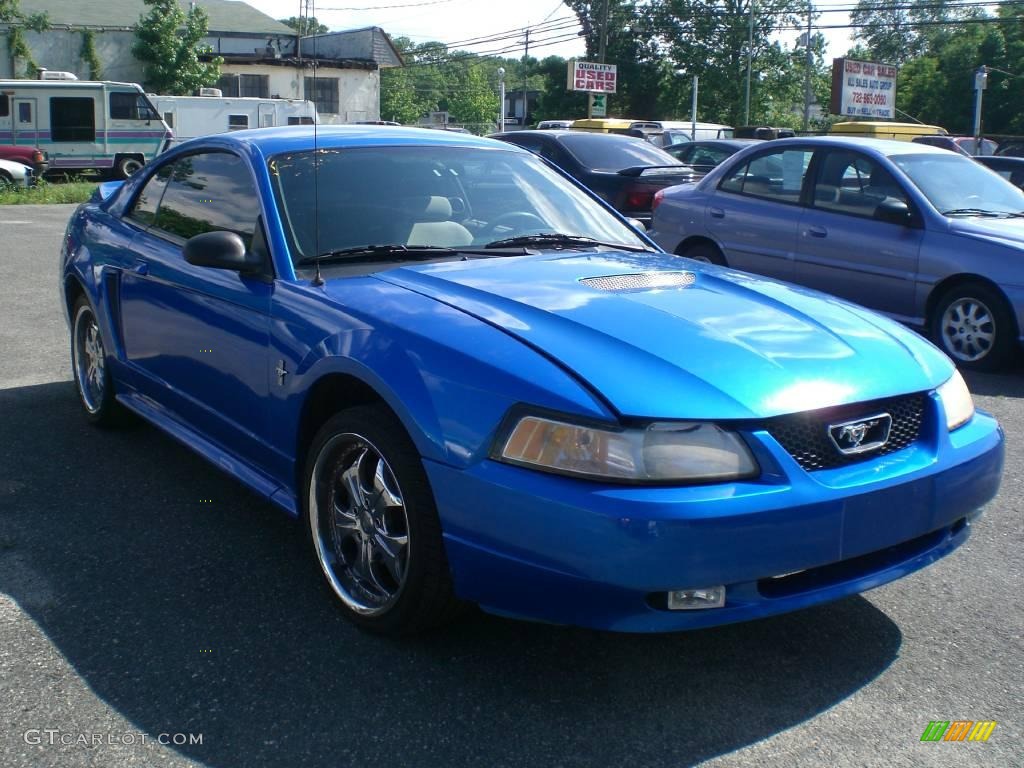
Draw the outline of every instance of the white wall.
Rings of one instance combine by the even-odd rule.
[[[341,123],[362,120],[379,120],[380,77],[378,70],[340,69],[322,66],[317,69],[317,78],[337,78],[339,87],[338,112],[333,114],[320,112],[321,121],[325,123]],[[296,67],[253,64],[224,64],[221,69],[222,74],[268,75],[269,93],[271,97],[303,99],[311,98],[304,93],[304,78],[312,75],[312,69],[301,69]]]

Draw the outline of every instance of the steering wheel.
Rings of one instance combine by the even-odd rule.
[[[506,232],[524,228],[539,231],[550,229],[550,225],[538,216],[534,214],[520,211],[502,214],[492,221],[487,229],[487,233],[492,236],[498,234],[499,228],[505,228]]]

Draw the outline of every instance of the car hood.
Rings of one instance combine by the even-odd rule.
[[[1020,248],[1024,246],[1024,218],[1006,218],[1002,219],[975,217],[952,217],[948,219],[951,232],[959,235],[999,242]]]
[[[952,364],[941,352],[907,329],[866,310],[805,289],[664,254],[588,253],[559,254],[414,265],[380,273],[375,277],[431,297],[500,328],[562,365],[598,393],[618,415],[633,417],[743,419],[758,418],[936,388],[953,373]]]

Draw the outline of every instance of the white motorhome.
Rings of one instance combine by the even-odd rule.
[[[110,171],[116,178],[126,178],[168,146],[171,133],[138,84],[101,81],[78,81],[69,79],[18,80],[0,80],[0,143],[36,147],[49,153],[49,170],[100,169]]]
[[[164,121],[174,130],[174,144],[191,138],[230,131],[288,125],[304,125],[318,122],[316,107],[311,101],[291,99],[273,99],[249,97],[224,97],[215,89],[201,89],[213,95],[187,96],[171,96],[149,95]]]

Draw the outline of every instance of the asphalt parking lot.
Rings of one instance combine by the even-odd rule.
[[[57,295],[57,250],[72,206],[0,207],[0,750],[0,766],[390,766],[846,766],[1024,766],[1024,612],[1022,608],[1024,529],[1024,373],[969,377],[978,406],[997,414],[1008,435],[1003,488],[962,549],[932,567],[886,587],[827,606],[749,624],[669,636],[628,636],[516,622],[478,615],[426,638],[391,641],[364,635],[341,619],[321,586],[296,524],[163,434],[142,424],[120,431],[96,431],[81,416],[70,380],[66,331]],[[987,743],[921,743],[920,736],[931,720],[993,720],[999,722]]]

